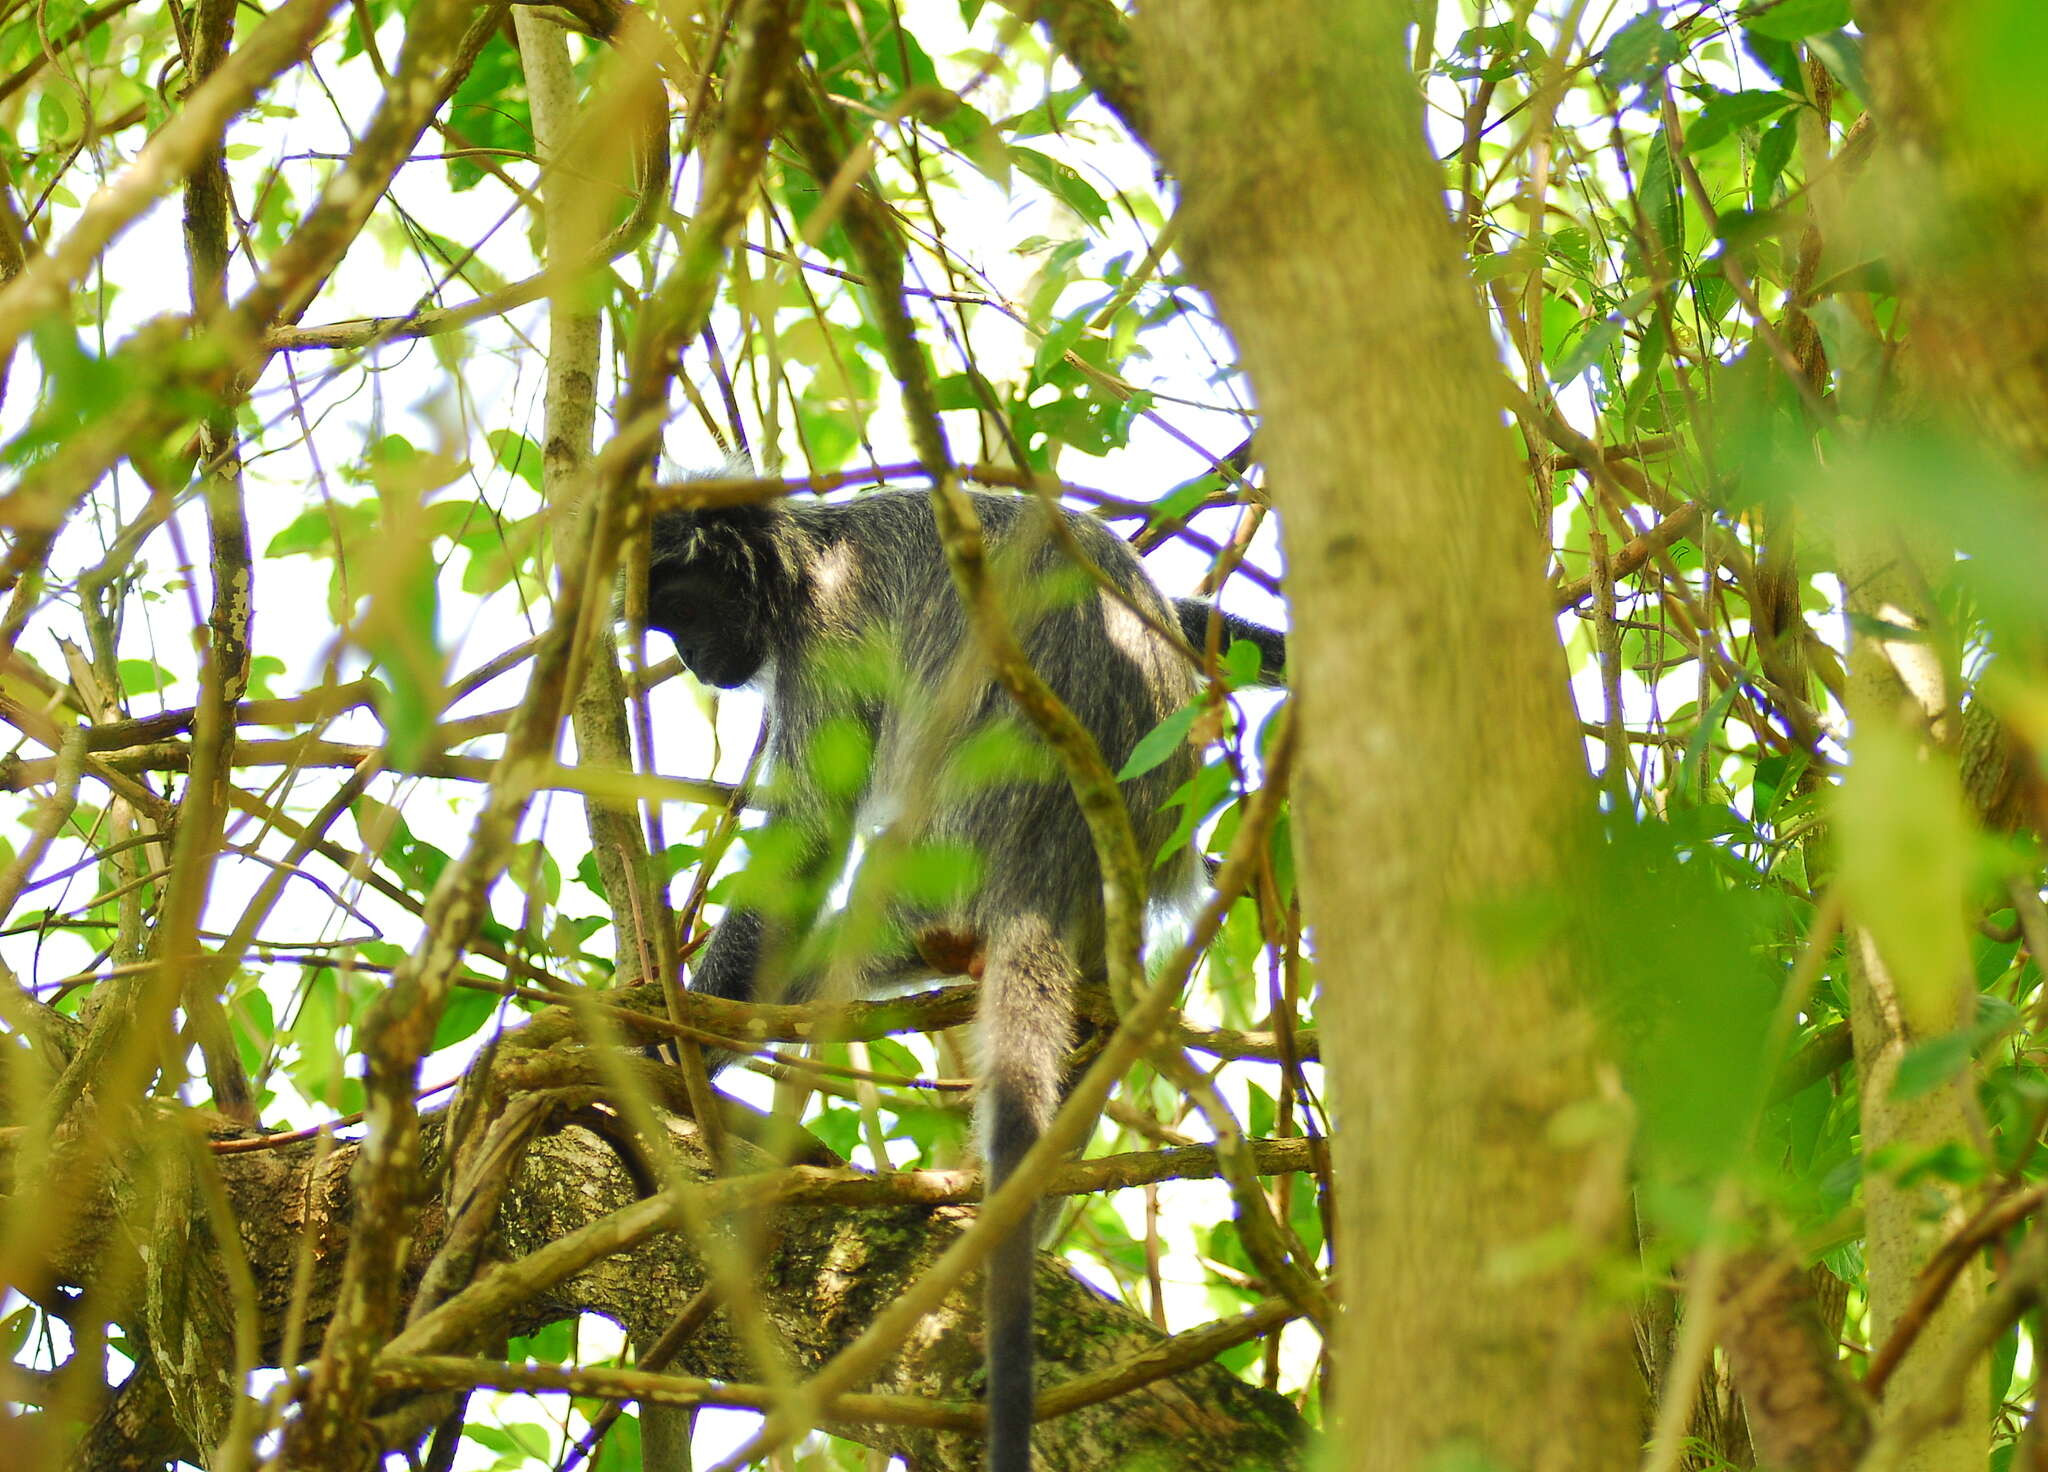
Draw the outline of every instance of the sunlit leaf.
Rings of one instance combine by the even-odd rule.
[[[1170,714],[1139,741],[1116,776],[1119,781],[1128,781],[1162,764],[1184,745],[1195,720],[1204,707],[1204,702],[1198,699],[1184,705]]]
[[[1686,129],[1685,144],[1688,152],[1700,152],[1712,147],[1738,129],[1758,124],[1797,104],[1798,99],[1781,92],[1761,90],[1719,94],[1713,96]]]
[[[1841,834],[1840,883],[1853,921],[1867,930],[1890,973],[1908,1024],[1920,1036],[1933,1037],[1952,1031],[1958,1021],[1958,988],[1967,972],[1964,918],[1965,889],[1971,866],[1971,829],[1953,767],[1942,753],[1923,750],[1910,735],[1875,720],[1858,729],[1849,772],[1834,807]]]
[[[124,659],[118,664],[123,693],[130,695],[154,693],[165,689],[175,682],[176,677],[171,671],[152,661],[143,659]]]
[[[1648,82],[1683,55],[1683,42],[1667,25],[1662,7],[1653,6],[1617,30],[1602,54],[1599,71],[1602,80],[1612,88]]]
[[[1785,41],[1796,41],[1819,32],[1837,30],[1851,21],[1850,0],[1777,0],[1777,3],[1761,6],[1745,12],[1742,22],[1746,28],[1761,35]]]
[[[1013,145],[1009,155],[1018,169],[1051,193],[1091,226],[1100,226],[1108,219],[1109,207],[1098,192],[1071,166],[1033,149]]]

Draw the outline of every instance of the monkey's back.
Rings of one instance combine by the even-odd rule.
[[[889,820],[908,820],[917,837],[965,845],[979,857],[980,882],[945,913],[980,934],[1028,909],[1061,930],[1085,973],[1099,973],[1103,961],[1101,880],[1086,822],[1056,761],[993,678],[967,625],[925,492],[881,490],[841,502],[790,505],[789,512],[812,546],[816,582],[805,650],[778,666],[771,690],[778,746],[810,738],[790,717],[821,704],[782,682],[822,679],[832,645],[855,631],[892,630],[894,676],[858,707],[875,741],[867,803]],[[1121,769],[1141,738],[1197,693],[1195,676],[1185,656],[1154,628],[1174,629],[1176,616],[1128,545],[1095,519],[1062,509],[1056,535],[1041,503],[1029,498],[973,492],[994,577],[1031,665],[1096,740],[1111,772]],[[1149,864],[1176,827],[1165,800],[1193,772],[1193,754],[1183,745],[1163,762],[1121,786],[1141,852]],[[1176,903],[1191,892],[1198,870],[1189,849],[1151,871],[1155,898]],[[1076,550],[1100,572],[1099,582],[1073,562]]]

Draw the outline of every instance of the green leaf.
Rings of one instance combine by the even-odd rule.
[[[1039,342],[1035,351],[1031,375],[1026,385],[1027,391],[1047,383],[1054,371],[1064,363],[1066,355],[1081,339],[1087,330],[1089,314],[1085,309],[1073,313],[1053,326]]]
[[[1959,155],[1995,161],[1997,188],[2014,198],[2037,191],[2048,164],[2042,150],[2042,58],[2048,55],[2048,12],[2038,0],[1977,0],[1945,7],[1941,81],[1945,95],[1945,132],[1951,130]],[[1835,58],[1824,57],[1833,70]]]
[[[271,538],[264,555],[272,558],[297,554],[311,555],[325,553],[329,548],[333,527],[324,507],[316,506],[307,509]]]
[[[1208,471],[1171,489],[1154,502],[1148,516],[1148,525],[1155,528],[1180,521],[1190,514],[1210,496],[1222,488],[1223,480],[1215,471]]]
[[[127,659],[119,661],[118,670],[123,692],[128,695],[155,693],[168,687],[175,682],[175,674],[160,665],[145,659]]]
[[[1668,335],[1663,314],[1651,318],[1645,329],[1637,353],[1637,373],[1626,390],[1623,403],[1623,422],[1631,431],[1635,428],[1644,406],[1661,382],[1660,370],[1668,348]],[[1723,279],[1716,277],[1708,279],[1717,283],[1732,297]],[[1718,313],[1703,313],[1712,321],[1718,321]]]
[[[1230,640],[1222,659],[1224,676],[1233,689],[1257,685],[1261,676],[1263,656],[1260,647],[1251,640]]]
[[[801,442],[805,446],[807,460],[818,470],[834,469],[844,465],[861,444],[859,422],[842,404],[824,403],[808,393],[798,399],[796,411]]]
[[[873,1068],[914,1077],[926,1072],[914,1053],[897,1039],[884,1037],[871,1040],[867,1044]]]
[[[491,1451],[516,1454],[519,1450],[518,1444],[504,1431],[485,1423],[468,1424],[464,1429],[464,1439],[471,1441]]]
[[[1718,237],[1730,253],[1748,251],[1784,232],[1790,224],[1783,211],[1772,209],[1756,214],[1746,209],[1728,209],[1723,211],[1716,223]]]
[[[861,1120],[858,1110],[841,1107],[826,1107],[807,1123],[809,1128],[825,1145],[843,1158],[853,1157],[861,1142]]]
[[[498,466],[518,478],[537,494],[542,491],[543,455],[540,447],[526,435],[513,430],[500,428],[489,431],[486,438]]]
[[[248,684],[248,694],[253,699],[273,699],[277,696],[270,683],[271,679],[286,672],[287,666],[283,660],[269,655],[255,655],[249,661]]]
[[[587,1464],[592,1472],[638,1472],[644,1466],[639,1416],[632,1414],[623,1414],[614,1420],[610,1429]]]
[[[1483,65],[1462,65],[1446,60],[1439,68],[1443,75],[1460,80],[1505,80],[1518,74],[1532,74],[1541,67],[1548,53],[1523,25],[1507,22],[1473,28],[1462,34],[1454,45],[1452,54]]]
[[[1852,916],[1868,931],[1892,973],[1908,1029],[1931,1039],[1948,1032],[1955,1024],[1958,985],[1969,965],[1964,915],[1972,864],[1971,826],[1951,757],[1921,751],[1914,738],[1881,722],[1865,722],[1856,731],[1848,774],[1833,803],[1839,836],[1840,884]]]
[[[1744,28],[1742,36],[1745,47],[1761,67],[1786,90],[1803,95],[1807,89],[1804,68],[1797,45]]]
[[[1563,354],[1551,368],[1552,381],[1561,386],[1576,379],[1597,363],[1601,363],[1620,338],[1623,324],[1618,319],[1606,319],[1594,323],[1579,335],[1569,350]]]
[[[1192,726],[1204,703],[1200,698],[1189,702],[1170,714],[1151,731],[1141,738],[1117,775],[1118,782],[1128,781],[1155,768],[1167,760],[1185,743]]]
[[[980,111],[964,103],[956,103],[936,123],[936,130],[980,172],[1006,190],[1011,186],[1011,166],[1009,146],[1004,130],[1000,130]]]
[[[1566,266],[1582,279],[1592,280],[1595,269],[1591,238],[1586,231],[1575,226],[1560,229],[1549,236],[1545,243],[1546,255]]]
[[[1109,207],[1098,192],[1069,165],[1030,148],[1012,145],[1010,155],[1019,170],[1053,195],[1090,225],[1099,228],[1108,219]]]
[[[1151,401],[1149,395],[1134,393],[1128,402],[1093,383],[1084,383],[1058,398],[1037,408],[1037,424],[1048,441],[1091,455],[1102,456],[1127,444],[1132,416]]]
[[[514,1363],[522,1363],[530,1358],[543,1363],[557,1364],[569,1361],[575,1353],[577,1339],[575,1319],[560,1319],[544,1326],[529,1336],[514,1336],[507,1343],[507,1357]]]
[[[524,570],[531,572],[528,561],[534,558],[547,528],[546,515],[541,514],[515,521],[501,522],[487,516],[474,519],[458,540],[468,556],[462,578],[463,591],[473,594],[490,593],[509,584]]]
[[[401,769],[423,760],[429,751],[444,692],[441,676],[444,659],[436,641],[438,593],[426,542],[418,542],[392,578],[373,595],[371,610],[362,625],[362,643],[385,677],[385,692],[377,707],[387,731],[392,759]]]
[[[378,508],[373,504],[352,505],[334,501],[325,501],[307,509],[273,537],[265,552],[268,557],[296,555],[333,556],[338,541],[343,547],[352,546],[375,530],[378,520]]]
[[[1059,767],[1049,748],[1032,732],[1010,718],[990,721],[961,739],[947,756],[944,780],[948,791],[966,793],[997,784],[1059,780]]]
[[[1191,841],[1198,826],[1227,801],[1233,789],[1234,775],[1227,762],[1217,760],[1202,767],[1168,799],[1168,806],[1181,807],[1182,813],[1174,833],[1162,848],[1162,857]]]
[[[1782,923],[1776,908],[1756,892],[1727,886],[1710,847],[1680,825],[1617,819],[1592,871],[1573,880],[1574,885],[1593,884],[1598,914],[1609,917],[1573,940],[1584,947],[1589,980],[1641,1122],[1636,1144],[1653,1175],[1675,1174],[1682,1181],[1709,1179],[1747,1145],[1740,1124],[1760,1100],[1758,1072],[1782,978],[1761,948]],[[1482,935],[1505,954],[1548,943],[1543,934],[1576,905],[1563,896],[1528,893]]]
[[[1663,9],[1653,5],[1649,10],[1627,23],[1614,33],[1601,58],[1598,74],[1608,86],[1618,89],[1634,83],[1647,84],[1683,55],[1683,39],[1665,26]]]
[[[1004,119],[1001,125],[1003,132],[1014,138],[1034,137],[1061,133],[1067,128],[1077,107],[1095,97],[1092,90],[1084,85],[1048,93],[1040,102],[1029,108]]]
[[[450,99],[449,116],[467,139],[469,148],[451,151],[445,160],[450,188],[458,192],[473,188],[487,176],[477,153],[481,150],[501,149],[520,154],[531,151],[533,135],[530,113],[526,100],[524,75],[516,49],[494,30]]]
[[[1639,191],[1640,208],[1653,261],[1679,256],[1684,242],[1682,207],[1677,173],[1665,134],[1660,132],[1651,141]]]
[[[1772,206],[1777,184],[1796,147],[1799,116],[1794,113],[1780,119],[1764,132],[1759,142],[1752,172],[1750,200],[1752,211],[1763,212]]]
[[[1471,275],[1476,284],[1487,284],[1505,277],[1520,276],[1540,267],[1542,256],[1536,243],[1528,242],[1510,249],[1483,255],[1473,265]]]
[[[1739,128],[1756,125],[1795,105],[1799,99],[1777,90],[1751,90],[1713,95],[1686,131],[1685,143],[1688,153],[1696,153],[1716,145]]]
[[[1763,36],[1784,41],[1796,41],[1819,32],[1837,30],[1851,22],[1851,0],[1781,0],[1776,5],[1742,17],[1745,28]]]
[[[911,846],[894,876],[898,898],[915,907],[939,910],[960,904],[978,885],[984,870],[981,854],[971,846],[955,842],[927,841]]]
[[[816,732],[805,755],[812,779],[823,793],[853,796],[865,787],[872,767],[874,750],[872,737],[866,725],[850,717],[840,717],[824,723]]]
[[[972,376],[964,373],[941,376],[933,383],[933,395],[936,408],[944,410],[978,409],[985,406]]]
[[[816,70],[835,93],[885,105],[910,87],[936,84],[934,64],[915,36],[898,24],[892,10],[878,0],[850,0],[847,4],[804,7],[802,35],[816,62]],[[878,80],[887,90],[876,92],[873,82]]]
[[[431,1048],[436,1051],[449,1047],[475,1034],[491,1019],[498,1007],[500,998],[490,992],[459,986],[450,995],[437,1024]]]
[[[365,795],[357,799],[352,808],[358,831],[366,845],[374,845],[379,861],[409,890],[422,895],[432,888],[449,862],[448,856],[441,850],[416,838],[395,809]]]
[[[2006,1330],[1992,1354],[1989,1390],[1989,1414],[1995,1419],[1999,1414],[2012,1381],[2019,1345],[2019,1331],[2015,1324]]]
[[[250,1074],[259,1073],[276,1037],[276,1023],[271,1003],[260,987],[250,986],[234,994],[229,1010],[232,1037],[238,1054]]]
[[[1973,1031],[1957,1031],[1914,1044],[1902,1057],[1893,1083],[1892,1096],[1899,1100],[1907,1100],[1930,1092],[1960,1075],[1973,1058],[1976,1040]]]
[[[311,1101],[334,1105],[335,1091],[341,1077],[341,1052],[336,1039],[341,1026],[337,980],[333,970],[322,968],[309,979],[291,1029],[291,1039],[297,1054],[286,1070],[298,1092]]]

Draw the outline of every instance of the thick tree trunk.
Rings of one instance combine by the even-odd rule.
[[[2040,144],[2037,103],[2042,49],[2048,42],[2048,18],[2033,0],[1976,0],[1968,5],[1931,0],[1861,0],[1857,16],[1867,35],[1867,73],[1878,130],[1879,165],[1870,170],[1858,202],[1867,250],[1902,259],[1908,283],[1906,306],[1913,344],[1928,381],[1962,423],[1974,423],[2037,464],[2048,459],[2048,241],[2039,225],[2048,203],[2048,158]]]
[[[1866,869],[1877,850],[1917,836],[1902,832],[1847,837],[1843,882],[1849,890],[1851,1015],[1860,1088],[1870,1340],[1880,1347],[1898,1330],[1934,1252],[1970,1215],[1965,1190],[1940,1172],[1919,1168],[1930,1152],[1973,1138],[1969,1112],[1976,1073],[1967,1068],[1939,1087],[1901,1094],[1896,1086],[1901,1064],[1915,1046],[1968,1024],[1974,999],[1963,929],[1965,873],[1929,854],[1916,855],[1911,883],[1924,893],[1904,896],[1900,875],[1861,890],[1857,884],[1859,846]],[[1860,812],[1902,806],[1882,762],[1928,763],[1925,749],[1947,705],[1940,660],[1925,637],[1887,638],[1886,629],[1926,629],[1920,594],[1927,581],[1905,558],[1903,538],[1844,536],[1843,578],[1851,617],[1848,704],[1854,727],[1851,776],[1844,827]],[[1988,1366],[1980,1357],[1956,1387],[1947,1364],[1985,1295],[1983,1266],[1973,1257],[1885,1381],[1879,1432],[1960,1396],[1967,1413],[1932,1429],[1918,1428],[1896,1465],[1912,1472],[1975,1472],[1988,1456]],[[1920,924],[1902,938],[1899,923],[1879,908],[1908,899]],[[1964,822],[1960,783],[1953,794],[1957,827]],[[1931,941],[1947,939],[1946,954]]]
[[[1324,1050],[1339,1111],[1335,1158],[1345,1190],[1338,1268],[1345,1298],[1335,1430],[1352,1468],[1414,1468],[1468,1449],[1505,1468],[1612,1468],[1633,1462],[1639,1427],[1624,1316],[1592,1287],[1593,1271],[1615,1245],[1622,1192],[1619,1141],[1583,1148],[1558,1142],[1559,1114],[1599,1096],[1593,1026],[1554,951],[1512,947],[1480,917],[1504,900],[1562,902],[1568,858],[1591,800],[1539,575],[1542,556],[1502,425],[1497,364],[1441,204],[1442,183],[1420,136],[1421,102],[1402,55],[1406,4],[1176,0],[1147,8],[1140,26],[1156,145],[1182,186],[1185,255],[1235,335],[1264,412],[1261,445],[1285,519],[1303,757],[1295,811],[1329,1020]],[[1544,1268],[1508,1266],[1541,1251]]]

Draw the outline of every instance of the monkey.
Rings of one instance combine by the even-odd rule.
[[[1259,652],[1258,683],[1270,686],[1284,684],[1286,657],[1286,635],[1197,598],[1177,597],[1172,600],[1177,619],[1184,636],[1194,650],[1201,651],[1206,647],[1207,633],[1212,617],[1220,621],[1221,645],[1226,649],[1236,641],[1250,642]]]
[[[1057,1109],[1077,987],[1107,981],[1101,871],[1084,817],[1061,772],[991,676],[968,627],[925,492],[883,488],[843,500],[662,512],[647,533],[646,626],[668,636],[689,673],[713,688],[758,687],[765,701],[769,826],[786,889],[818,902],[862,810],[875,810],[909,828],[911,839],[963,850],[977,870],[946,893],[895,898],[877,941],[852,966],[851,991],[866,993],[937,970],[931,958],[970,936],[981,979],[978,1118],[991,1191],[1009,1177]],[[993,574],[1000,577],[1022,649],[1043,679],[1094,737],[1111,771],[1121,770],[1141,738],[1197,695],[1195,664],[1170,630],[1201,651],[1216,617],[1226,643],[1243,637],[1258,647],[1262,683],[1280,682],[1286,635],[1191,599],[1166,600],[1129,546],[1096,519],[1024,497],[972,492]],[[1028,1472],[1033,1404],[1032,1284],[1036,1234],[1028,1222],[996,1247],[984,1270],[989,1469]],[[782,1000],[805,1000],[821,992],[828,967],[792,950],[791,914],[773,914],[758,889],[733,901],[694,965],[691,989],[734,1000],[759,1000],[766,978],[780,976]],[[1155,899],[1186,904],[1203,872],[1191,841],[1162,854],[1178,823],[1167,799],[1193,774],[1196,754],[1183,742],[1164,761],[1120,784],[1141,854],[1160,857],[1151,877]],[[831,751],[850,745],[867,765],[850,776]],[[1074,549],[1093,564],[1093,580],[1071,560]],[[979,781],[968,755],[983,749]]]

